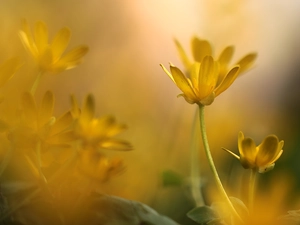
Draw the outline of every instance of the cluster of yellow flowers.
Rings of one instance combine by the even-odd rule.
[[[75,97],[71,96],[70,108],[60,116],[54,115],[55,97],[52,91],[46,91],[42,98],[41,102],[37,102],[38,97],[35,93],[41,78],[47,73],[57,73],[74,68],[81,63],[84,56],[88,51],[88,47],[84,45],[75,48],[64,54],[70,40],[71,34],[69,28],[62,28],[55,36],[51,43],[48,39],[48,29],[45,23],[41,21],[36,22],[34,32],[30,30],[28,23],[24,20],[22,24],[22,28],[19,32],[19,36],[25,48],[35,61],[38,67],[36,78],[29,89],[24,89],[19,101],[13,104],[14,110],[7,113],[0,112],[0,123],[1,141],[0,150],[1,154],[0,175],[3,183],[11,179],[10,175],[15,173],[19,164],[24,166],[17,179],[28,177],[35,178],[29,182],[47,184],[60,174],[73,176],[77,179],[84,178],[97,185],[108,180],[113,176],[124,170],[123,161],[117,158],[109,159],[106,155],[104,149],[109,149],[127,151],[133,148],[127,141],[116,139],[115,136],[125,130],[126,126],[118,123],[113,116],[95,117],[96,108],[93,94],[88,94],[81,108]],[[0,88],[9,84],[9,79],[18,74],[23,64],[18,58],[11,58],[0,65]],[[60,168],[50,173],[44,171],[58,164]],[[1,99],[1,106],[5,107],[7,103],[5,94]],[[65,169],[68,173],[63,173]]]

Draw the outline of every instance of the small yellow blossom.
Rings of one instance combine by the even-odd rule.
[[[103,149],[124,150],[131,150],[132,146],[126,141],[120,140],[113,137],[123,131],[128,127],[122,124],[118,124],[113,116],[108,116],[97,118],[95,118],[95,103],[94,99],[92,95],[88,95],[85,101],[82,111],[79,108],[76,100],[72,95],[72,114],[76,120],[74,129],[74,133],[77,138],[82,141],[82,148],[91,147],[96,149],[105,148]]]
[[[239,60],[230,67],[229,64],[233,56],[234,52],[234,46],[227,46],[221,53],[218,58],[216,58],[219,63],[220,67],[219,76],[219,82],[224,79],[225,75],[228,73],[228,69],[238,65],[240,66],[239,75],[245,72],[251,68],[257,56],[256,52],[248,54]],[[209,41],[200,39],[197,37],[193,37],[191,41],[191,46],[193,58],[195,62],[202,62],[204,57],[210,55],[214,57],[212,47]],[[179,42],[175,39],[175,43],[179,52],[181,58],[185,67],[189,71],[194,62],[190,60]]]
[[[89,151],[88,149],[84,149],[86,150],[80,152],[80,157],[78,162],[77,165],[78,172],[85,177],[98,182],[105,182],[107,181],[112,177],[119,174],[125,170],[125,167],[121,159],[115,158],[110,160],[104,155],[99,152],[93,151]]]
[[[209,105],[213,102],[215,98],[227,89],[234,81],[237,78],[239,70],[239,66],[234,67],[225,75],[224,79],[220,82],[219,74],[220,68],[218,62],[214,60],[212,56],[205,56],[200,63],[196,62],[191,66],[190,74],[190,78],[184,75],[182,71],[176,67],[170,64],[170,72],[162,65],[161,65],[163,69],[167,74],[183,93],[179,96],[183,96],[188,103],[193,104],[195,103],[201,105]]]
[[[53,147],[57,147],[68,148],[70,145],[70,141],[72,141],[73,135],[70,130],[71,125],[74,121],[70,112],[65,113],[64,115],[57,119],[53,115],[54,101],[55,101],[53,93],[48,90],[44,95],[39,108],[32,94],[26,91],[22,96],[21,103],[21,110],[16,115],[15,121],[8,121],[7,126],[8,138],[16,148],[25,149],[36,149],[37,143],[41,143],[41,148],[45,151]]]
[[[5,62],[0,65],[0,87],[2,87],[17,71],[20,67],[21,66],[20,62],[18,58],[14,57],[14,58],[9,59],[5,61]]]
[[[238,140],[238,145],[240,156],[239,156],[229,150],[222,148],[225,150],[238,159],[239,159],[242,165],[246,169],[257,169],[261,173],[266,172],[274,168],[275,163],[281,155],[283,151],[282,148],[284,144],[283,140],[279,141],[276,135],[270,135],[265,138],[260,145],[256,146],[255,142],[250,138],[245,138],[243,133],[239,131]]]
[[[65,27],[60,30],[56,35],[51,43],[49,43],[48,33],[48,29],[45,23],[41,21],[36,22],[34,32],[34,38],[29,27],[27,21],[23,21],[22,30],[19,31],[19,35],[22,42],[24,46],[33,57],[36,61],[39,66],[40,70],[43,72],[47,71],[55,73],[74,68],[81,63],[83,57],[88,51],[88,46],[80,46],[72,50],[64,55],[62,55],[66,49],[68,45],[71,35],[71,31]]]

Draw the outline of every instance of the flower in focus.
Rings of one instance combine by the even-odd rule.
[[[48,29],[45,23],[41,21],[36,22],[34,32],[34,38],[29,27],[27,21],[23,21],[22,30],[19,31],[19,35],[22,42],[24,46],[33,57],[36,61],[39,66],[40,70],[44,72],[47,71],[55,73],[74,68],[81,63],[83,57],[88,51],[88,46],[80,46],[70,51],[64,55],[62,55],[66,49],[68,45],[71,35],[71,31],[65,27],[60,30],[56,35],[51,43],[49,43],[48,38]]]
[[[5,62],[0,65],[0,87],[2,87],[17,71],[20,67],[21,65],[18,58],[14,57],[14,58],[9,59],[5,61]]]
[[[250,138],[245,138],[243,133],[239,131],[238,140],[238,145],[240,156],[239,156],[229,150],[222,148],[225,150],[238,159],[239,159],[242,165],[246,169],[257,169],[261,173],[266,172],[274,168],[275,163],[281,155],[283,151],[282,148],[284,144],[283,140],[279,141],[276,135],[270,135],[265,138],[260,145],[256,146],[255,142]]]
[[[213,57],[208,55],[203,58],[201,62],[195,62],[191,67],[190,74],[190,78],[186,77],[181,70],[174,66],[170,64],[170,72],[162,65],[161,65],[163,69],[172,80],[183,93],[179,96],[183,96],[188,103],[193,104],[195,103],[203,105],[209,105],[213,102],[215,98],[227,89],[234,81],[237,78],[239,70],[239,66],[233,67],[225,76],[223,80],[219,82],[220,70],[219,63],[213,59]]]
[[[204,57],[209,55],[213,56],[213,52],[211,44],[207,40],[203,40],[196,37],[193,37],[191,41],[191,46],[193,58],[195,62],[202,62]],[[219,82],[221,82],[224,78],[228,72],[229,64],[233,56],[234,52],[234,46],[227,46],[221,53],[217,59],[219,63],[220,67],[219,74]],[[245,72],[251,68],[257,56],[257,53],[250,53],[245,56],[241,59],[234,63],[232,67],[238,65],[240,66],[239,75]],[[186,54],[181,45],[176,39],[175,42],[176,45],[183,63],[187,70],[189,72],[194,62],[191,61]]]
[[[95,103],[94,99],[92,95],[88,95],[85,101],[82,111],[79,108],[76,99],[72,96],[72,112],[73,116],[76,120],[74,129],[74,133],[77,138],[82,141],[82,148],[91,147],[95,149],[99,149],[104,148],[104,149],[123,150],[131,150],[132,146],[126,141],[120,140],[113,137],[123,131],[128,127],[122,124],[118,124],[113,116],[107,116],[99,118],[95,118]]]

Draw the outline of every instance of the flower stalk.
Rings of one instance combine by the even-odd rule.
[[[196,206],[200,206],[203,205],[203,199],[201,191],[200,175],[199,160],[199,147],[197,139],[198,134],[197,125],[196,127],[197,121],[198,123],[197,118],[198,110],[196,110],[193,122],[192,129],[192,135],[190,148],[191,158],[191,190],[192,196],[195,202]]]
[[[204,114],[204,110],[205,106],[203,105],[199,105],[199,111],[200,127],[203,144],[206,156],[212,172],[216,183],[220,193],[228,205],[234,216],[241,222],[243,222],[242,218],[240,217],[230,200],[224,188],[220,179],[212,157],[208,141],[206,131],[205,121]]]
[[[249,184],[249,204],[248,202],[250,211],[251,213],[253,210],[253,206],[255,193],[256,185],[257,169],[251,169]]]

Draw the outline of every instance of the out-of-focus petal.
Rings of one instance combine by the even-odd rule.
[[[39,21],[36,23],[35,30],[35,42],[38,50],[40,54],[44,52],[44,51],[48,46],[48,29],[45,23],[41,21]]]
[[[19,60],[19,58],[15,57],[10,59],[9,59],[3,63],[0,67],[0,87],[2,87],[8,80],[12,78],[12,77],[17,71],[21,66],[21,64]]]
[[[44,95],[39,111],[39,118],[40,126],[43,126],[47,121],[48,123],[49,118],[51,117],[53,113],[54,103],[54,96],[52,92],[51,91],[47,91]]]
[[[199,38],[195,37],[192,40],[191,45],[192,49],[192,53],[195,61],[199,62],[203,62],[202,61],[205,56],[211,56],[212,54],[212,50],[211,46],[209,42],[205,40],[200,40]]]
[[[252,67],[253,64],[257,57],[257,54],[256,53],[253,53],[249,54],[244,57],[235,64],[235,65],[239,65],[240,67],[240,72],[239,72],[240,74],[243,73]]]
[[[58,32],[54,38],[51,46],[52,48],[53,56],[53,60],[56,61],[58,60],[66,49],[69,43],[69,41],[71,36],[71,32],[67,27],[63,28]]]
[[[104,142],[101,142],[100,146],[99,147],[112,150],[121,150],[125,151],[132,150],[133,148],[131,144],[129,142],[121,140],[113,139],[111,139]]]
[[[193,64],[192,63],[189,59],[185,52],[180,43],[176,38],[174,41],[178,51],[181,59],[183,63],[186,68],[191,68],[189,67]]]

